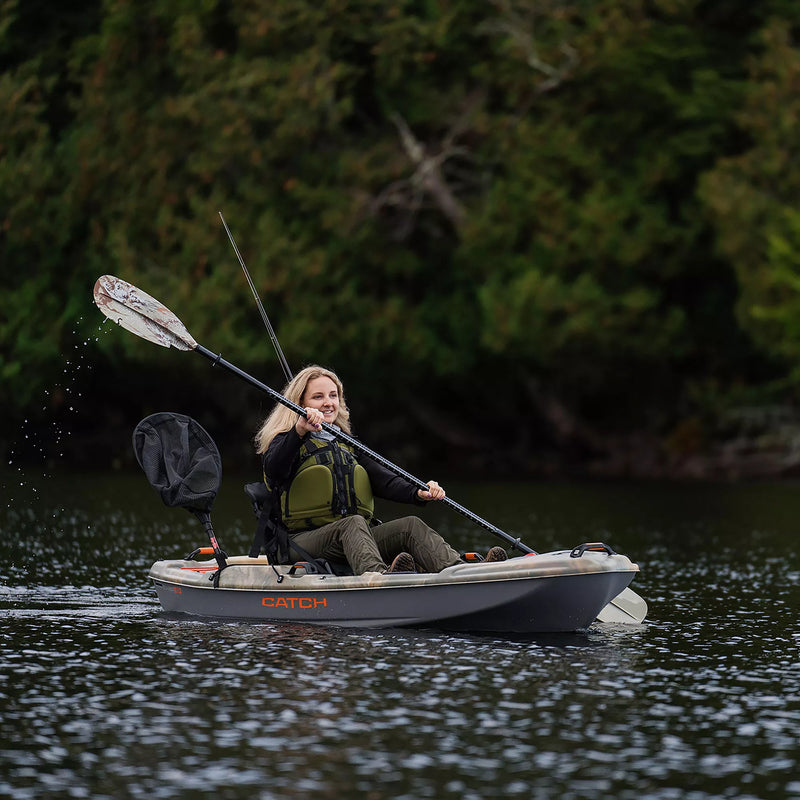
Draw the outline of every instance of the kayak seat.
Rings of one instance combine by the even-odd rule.
[[[250,558],[257,558],[263,550],[273,564],[301,564],[307,572],[332,574],[339,576],[353,575],[352,570],[347,562],[337,562],[313,557],[297,544],[293,540],[284,526],[276,519],[271,507],[271,492],[263,481],[244,484],[244,490],[251,502],[258,522],[249,554]],[[294,559],[291,550],[300,556],[300,560]]]

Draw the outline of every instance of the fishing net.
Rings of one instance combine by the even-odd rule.
[[[144,418],[136,427],[133,434],[133,446],[136,457],[150,483],[159,493],[163,502],[169,507],[182,507],[194,512],[210,512],[220,487],[222,466],[219,451],[208,433],[193,419],[184,415],[167,412],[160,412]]]

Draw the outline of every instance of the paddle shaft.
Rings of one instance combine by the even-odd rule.
[[[274,400],[302,416],[306,416],[305,409],[291,401],[273,389],[224,359],[219,355],[197,343],[196,351],[217,365],[222,367],[233,373],[251,385],[265,392]],[[414,476],[339,429],[323,422],[321,427],[329,433],[409,482],[419,489],[428,490],[428,484]],[[536,552],[517,539],[513,537],[446,496],[442,502],[469,520],[504,540],[514,548],[525,554]]]

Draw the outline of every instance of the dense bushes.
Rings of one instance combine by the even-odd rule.
[[[0,6],[0,249],[4,311],[1,317],[0,394],[9,422],[29,415],[32,402],[58,387],[65,352],[77,341],[93,340],[87,359],[130,376],[140,363],[171,364],[163,397],[197,392],[210,381],[196,366],[113,330],[98,336],[99,314],[91,307],[90,288],[99,274],[118,274],[166,302],[201,342],[269,379],[280,373],[217,215],[221,209],[234,232],[291,364],[320,360],[340,370],[362,414],[420,421],[453,445],[474,437],[483,454],[506,447],[508,428],[516,429],[521,461],[548,443],[583,453],[608,447],[606,436],[638,432],[675,444],[690,419],[708,435],[710,420],[744,401],[793,403],[800,343],[800,241],[798,125],[800,58],[796,37],[800,14],[792,3],[654,0],[514,0],[431,2],[166,0],[69,3],[54,15],[48,2],[4,0]],[[83,398],[85,412],[106,423],[110,386],[98,380]],[[362,423],[374,440],[385,434]]]

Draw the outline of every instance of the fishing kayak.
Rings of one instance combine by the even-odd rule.
[[[166,506],[189,509],[206,528],[215,559],[197,562],[194,554],[182,560],[156,562],[149,573],[165,611],[202,617],[295,622],[352,627],[423,626],[452,630],[507,633],[565,632],[586,628],[595,621],[640,624],[647,615],[647,603],[628,587],[639,567],[602,543],[589,543],[567,551],[540,554],[450,498],[442,499],[444,504],[525,555],[499,562],[470,562],[450,567],[435,574],[400,573],[348,576],[268,563],[259,551],[278,553],[258,526],[250,556],[227,557],[218,545],[209,514],[221,482],[221,458],[212,438],[196,421],[182,414],[159,412],[141,421],[134,431],[134,449],[138,462]],[[96,280],[93,296],[100,311],[125,329],[160,346],[197,352],[303,417],[307,411],[197,342],[178,318],[159,301],[118,277],[107,275]],[[338,428],[323,422],[322,429],[421,490],[429,486]],[[264,505],[248,491],[260,521]]]
[[[518,634],[574,631],[587,628],[598,618],[616,622],[614,598],[622,598],[639,568],[626,556],[585,544],[570,550],[527,555],[498,562],[462,563],[431,574],[405,573],[367,573],[355,576],[309,573],[302,565],[270,565],[266,557],[230,556],[222,570],[215,559],[197,560],[194,554],[179,560],[160,560],[153,565],[149,574],[164,611],[204,618],[289,622],[359,628],[402,627],[429,627],[443,630]]]

